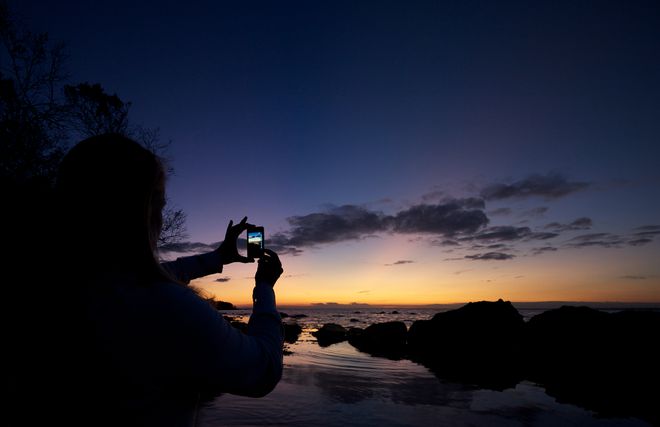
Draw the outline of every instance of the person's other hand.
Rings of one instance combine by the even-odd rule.
[[[262,257],[259,259],[257,271],[255,275],[255,280],[258,282],[265,282],[273,286],[284,271],[279,258],[275,252],[269,249],[264,249]]]
[[[221,257],[222,262],[224,265],[236,262],[249,263],[254,262],[254,259],[239,254],[237,247],[237,240],[241,233],[246,230],[249,224],[247,222],[247,217],[244,217],[240,223],[233,225],[233,219],[229,222],[224,240],[218,249],[217,249]]]

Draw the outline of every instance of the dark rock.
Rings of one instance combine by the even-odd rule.
[[[657,409],[657,386],[660,381],[660,349],[657,344],[657,337],[660,330],[660,312],[648,311],[624,311],[611,314],[586,307],[575,307],[565,306],[558,309],[547,311],[531,318],[525,328],[530,355],[528,362],[529,379],[544,386],[547,393],[561,402],[571,403],[596,412],[602,416],[641,418],[660,426],[660,413]]]
[[[218,311],[219,310],[238,310],[238,308],[231,303],[230,302],[222,301],[212,301],[212,303]]]
[[[348,321],[353,322],[360,322],[360,320],[355,318],[352,318]]]
[[[352,313],[357,314],[361,314],[361,311],[355,311]]]
[[[347,337],[349,341],[359,339],[363,333],[364,329],[357,327],[351,327],[353,328],[349,328],[347,333]]]
[[[284,312],[279,312],[281,318],[284,319],[290,317],[289,314],[288,314]]]
[[[461,308],[436,314],[431,320],[414,321],[408,333],[408,344],[412,359],[429,367],[439,376],[457,381],[474,383],[486,388],[499,389],[514,387],[523,377],[521,361],[524,322],[522,317],[510,302],[505,302],[501,299],[496,302],[485,301],[469,303]]]
[[[298,338],[302,331],[302,327],[293,321],[292,323],[283,323],[285,342],[293,344],[298,340]]]
[[[569,378],[577,374],[582,375],[579,371],[586,368],[588,372],[594,363],[602,359],[599,354],[602,350],[603,344],[609,341],[608,336],[612,331],[611,317],[608,313],[586,307],[564,306],[558,309],[550,310],[532,317],[526,325],[526,340],[533,358],[528,361],[531,379],[538,382],[544,382],[548,378]]]
[[[406,344],[407,328],[403,322],[386,322],[369,325],[366,329],[355,328],[349,331],[349,343],[359,350],[373,355],[386,357],[396,359],[402,358],[406,352]]]
[[[330,345],[344,341],[347,339],[347,330],[343,326],[333,323],[329,323],[324,325],[317,331],[311,334],[316,337],[319,345],[322,347],[326,347]]]
[[[297,314],[289,316],[294,319],[297,319],[309,317],[305,314]]]
[[[392,314],[399,314],[399,312],[395,310],[390,313]]]
[[[436,314],[431,320],[413,322],[408,335],[408,341],[412,349],[422,351],[430,351],[434,353],[453,353],[460,352],[465,353],[469,350],[477,350],[484,347],[493,345],[500,348],[505,344],[509,350],[518,349],[524,326],[523,318],[510,302],[505,302],[500,299],[496,302],[481,301],[469,303],[461,308]],[[456,344],[461,347],[455,348]]]

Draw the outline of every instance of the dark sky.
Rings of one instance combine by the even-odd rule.
[[[421,293],[436,300],[460,300],[460,290],[449,291],[446,285],[464,270],[472,272],[471,283],[494,281],[493,264],[510,274],[496,291],[523,299],[596,298],[660,300],[659,246],[654,226],[660,224],[660,9],[658,1],[523,1],[397,2],[375,1],[151,2],[15,1],[10,3],[34,31],[48,31],[52,39],[68,42],[70,80],[96,82],[133,103],[133,120],[160,129],[164,139],[172,139],[171,155],[176,172],[168,189],[173,202],[187,211],[191,241],[211,243],[221,239],[228,219],[248,215],[251,221],[262,224],[287,256],[302,289],[340,279],[335,270],[351,271],[362,283],[344,286],[340,299],[350,300],[364,281],[390,279],[392,269],[413,269]],[[528,233],[552,232],[552,222],[564,227],[545,240],[515,229],[510,239],[487,239],[493,247],[475,246],[481,231],[507,231],[491,227],[529,228]],[[545,274],[566,264],[573,273],[542,295],[538,290]],[[441,207],[471,196],[484,200],[481,205],[459,207],[458,217],[442,217]],[[482,210],[488,221],[465,229],[468,209]],[[365,279],[352,263],[363,262],[380,271]],[[603,276],[591,274],[604,262],[615,265]],[[464,295],[490,295],[491,289],[476,287]],[[531,270],[542,272],[533,280],[515,285]],[[387,300],[387,293],[373,292],[373,301]],[[582,226],[568,226],[583,217]],[[395,249],[415,245],[400,253]]]

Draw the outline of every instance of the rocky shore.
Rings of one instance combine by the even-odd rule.
[[[442,379],[498,390],[513,387],[521,381],[528,380],[545,387],[547,393],[561,402],[574,404],[596,412],[602,416],[642,418],[656,425],[660,424],[657,387],[660,380],[660,311],[625,311],[610,313],[586,307],[565,306],[538,314],[526,322],[511,303],[500,300],[493,302],[485,301],[469,303],[457,309],[439,313],[428,320],[417,320],[408,330],[403,322],[376,323],[364,328],[346,328],[330,322],[313,333],[322,347],[346,340],[360,351],[376,356],[394,359],[408,359],[426,366]]]

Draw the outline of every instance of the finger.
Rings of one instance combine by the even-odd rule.
[[[255,261],[254,258],[238,255],[237,261],[243,263],[252,263]]]
[[[226,235],[229,234],[230,231],[233,225],[233,220],[230,220],[227,228]]]
[[[242,233],[244,231],[249,227],[253,225],[249,224],[245,223],[247,222],[242,221],[234,227],[234,232],[238,235]]]
[[[265,248],[264,250],[263,248],[263,252],[267,254],[274,260],[279,263],[280,263],[280,260],[278,255],[274,251]]]
[[[232,231],[237,237],[251,225],[247,223],[247,216],[245,216],[234,228]]]

